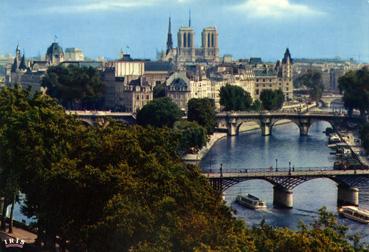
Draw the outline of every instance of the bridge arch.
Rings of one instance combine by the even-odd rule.
[[[253,124],[258,127],[255,129],[261,129],[260,120],[254,119],[250,119],[252,120],[243,120],[239,122],[238,123],[236,129],[236,134],[238,135],[241,131],[241,126],[249,123],[253,123]]]
[[[272,132],[274,126],[278,126],[278,124],[277,123],[282,121],[282,122],[284,121],[286,123],[291,123],[295,125],[296,125],[298,130],[300,129],[300,126],[297,120],[290,119],[286,119],[280,118],[281,119],[276,119],[272,120],[270,127],[270,132]]]

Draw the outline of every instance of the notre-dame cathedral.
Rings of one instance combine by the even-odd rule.
[[[173,40],[171,30],[171,18],[169,18],[169,23],[167,39],[167,48],[161,60],[167,61],[171,61],[178,64],[192,62],[203,62],[214,63],[219,62],[218,32],[215,27],[207,27],[203,29],[202,33],[201,48],[196,48],[195,43],[195,34],[194,30],[191,26],[191,19],[190,17],[188,26],[181,26],[177,34],[177,48],[173,48]]]

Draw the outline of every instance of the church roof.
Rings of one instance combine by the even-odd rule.
[[[170,85],[170,90],[175,91],[187,91],[188,86],[187,85],[186,81],[181,78],[178,78],[174,79]]]
[[[263,64],[262,59],[259,57],[251,57],[249,61],[249,64],[255,65],[256,64]]]
[[[282,64],[286,64],[288,59],[289,59],[291,64],[293,63],[292,58],[288,47],[285,52],[284,56],[282,60]]]
[[[58,56],[64,54],[63,51],[62,47],[61,47],[57,44],[59,43],[53,42],[47,50],[47,51],[46,55],[51,56],[55,56],[53,55]]]
[[[15,56],[14,61],[11,68],[11,72],[14,72],[12,73],[16,72],[17,68],[18,68],[17,57],[16,58]]]
[[[27,68],[25,61],[25,56],[23,55],[21,59],[20,66],[19,64],[19,69],[24,70],[28,69]]]
[[[145,68],[145,72],[171,72],[174,70],[174,66],[173,64],[169,62],[151,61],[146,61],[144,64]]]

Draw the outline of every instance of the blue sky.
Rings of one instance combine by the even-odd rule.
[[[61,1],[47,0],[0,0],[0,54],[13,53],[18,41],[27,56],[43,55],[55,36],[62,47],[77,47],[82,49],[86,55],[91,57],[104,56],[111,58],[116,58],[121,48],[126,49],[135,57],[154,58],[157,50],[165,49],[168,17],[172,16],[172,32],[176,43],[176,33],[179,27],[188,23],[188,9],[192,11],[192,24],[196,33],[196,44],[200,45],[201,29],[206,26],[214,26],[218,27],[221,54],[231,54],[236,58],[260,57],[273,60],[281,57],[287,45],[293,57],[332,57],[353,58],[369,61],[369,0],[363,0],[211,0],[65,0]]]

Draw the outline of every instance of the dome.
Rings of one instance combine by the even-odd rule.
[[[64,54],[63,51],[63,49],[58,45],[59,44],[55,42],[53,43],[52,43],[50,47],[47,50],[47,51],[46,55],[50,57],[54,56],[59,57],[59,56]]]

